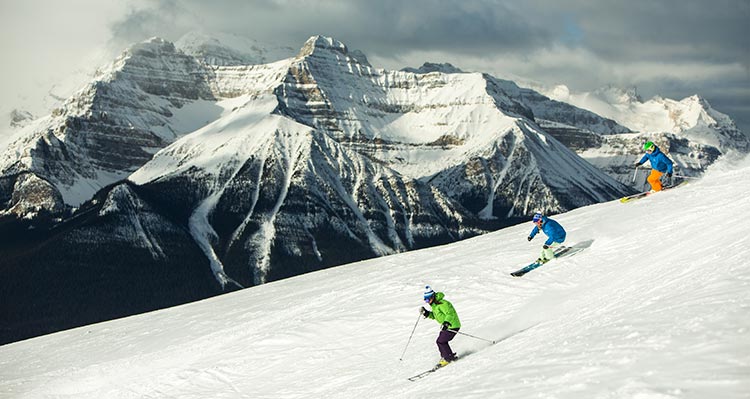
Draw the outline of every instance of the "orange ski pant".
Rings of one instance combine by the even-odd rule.
[[[647,179],[648,182],[651,186],[652,190],[657,191],[661,191],[662,189],[662,185],[660,179],[663,173],[658,171],[654,169],[652,169],[650,174]]]

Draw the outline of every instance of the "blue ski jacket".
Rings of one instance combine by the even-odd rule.
[[[650,153],[646,153],[641,159],[639,163],[643,164],[646,160],[650,161],[651,167],[656,170],[663,173],[673,173],[673,162],[662,152],[660,150],[658,146],[654,146],[654,150]]]
[[[542,220],[542,230],[548,237],[547,242],[546,240],[545,245],[550,245],[554,242],[563,243],[566,237],[566,233],[562,226],[557,222],[543,215]],[[539,232],[539,228],[535,225],[529,236],[532,238]]]

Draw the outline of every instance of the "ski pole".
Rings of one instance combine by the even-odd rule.
[[[636,179],[636,177],[638,170],[639,167],[637,166],[636,165],[632,181],[634,183]]]
[[[402,355],[399,360],[402,361],[407,349],[410,342],[416,329],[418,322],[420,321],[421,315],[418,315],[418,317],[410,336],[408,340]]]
[[[492,343],[493,344],[497,343],[497,341],[485,339],[486,338],[482,338],[472,335],[458,331],[455,331],[456,333],[470,337],[488,342]]]
[[[699,177],[695,177],[680,175],[672,175],[675,177],[687,179],[700,179]]]

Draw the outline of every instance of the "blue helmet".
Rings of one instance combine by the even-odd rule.
[[[435,294],[435,293],[429,285],[425,287],[424,298],[425,302],[429,302],[429,301]]]
[[[542,213],[538,212],[533,216],[532,221],[533,223],[537,223],[542,220],[543,216]]]

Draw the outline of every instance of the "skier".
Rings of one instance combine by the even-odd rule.
[[[651,192],[657,192],[662,190],[661,176],[665,173],[668,178],[672,178],[673,166],[673,162],[651,141],[647,141],[643,147],[644,151],[646,152],[639,162],[635,163],[636,168],[640,166],[648,160],[651,165],[651,172],[647,180],[651,187]]]
[[[531,241],[541,229],[548,237],[544,244],[540,256],[536,262],[543,264],[554,258],[554,250],[566,239],[566,233],[562,226],[557,222],[551,219],[539,212],[537,212],[533,217],[532,221],[535,225],[527,239]]]
[[[452,304],[448,301],[444,299],[444,293],[440,292],[434,292],[429,286],[425,286],[424,301],[432,307],[430,312],[422,306],[420,311],[424,318],[430,318],[435,320],[441,324],[441,330],[436,342],[441,355],[441,358],[436,367],[442,367],[455,360],[456,360],[456,355],[452,350],[449,343],[456,335],[461,326],[457,313]]]

